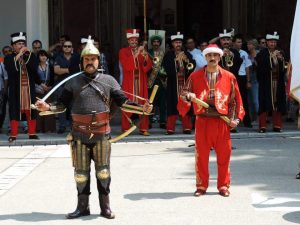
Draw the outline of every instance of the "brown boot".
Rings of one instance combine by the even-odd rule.
[[[79,195],[78,198],[78,202],[77,207],[75,211],[71,213],[68,213],[65,217],[68,219],[73,219],[78,218],[82,216],[86,216],[90,215],[89,202],[89,195]]]
[[[110,208],[109,195],[100,195],[99,198],[100,205],[101,211],[100,215],[108,219],[113,219],[115,218],[115,214],[112,212]]]

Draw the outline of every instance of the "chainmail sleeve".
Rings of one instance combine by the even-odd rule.
[[[56,100],[58,101],[50,103],[50,111],[58,113],[61,112],[65,111],[68,106],[69,108],[72,98],[72,93],[69,87],[68,89],[66,84],[63,91],[61,95],[57,97],[59,98]]]
[[[121,107],[128,99],[121,88],[117,81],[112,77],[111,81],[110,79],[111,92],[110,90],[111,96],[117,105],[117,106]]]

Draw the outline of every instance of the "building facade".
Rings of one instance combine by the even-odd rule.
[[[196,36],[194,37],[208,40],[216,36],[225,28],[235,28],[236,32],[251,36],[263,36],[268,32],[277,31],[280,35],[280,44],[283,49],[288,51],[296,3],[296,0],[292,0],[284,2],[277,0],[150,0],[70,0],[5,0],[0,9],[0,47],[9,44],[9,35],[14,32],[21,31],[27,31],[29,44],[36,39],[40,39],[43,43],[43,47],[47,49],[49,45],[55,43],[61,34],[69,34],[75,46],[82,35],[94,34],[100,38],[103,51],[107,54],[112,64],[116,64],[119,49],[126,44],[125,29],[131,27],[144,29],[144,2],[146,2],[147,28],[158,29],[165,29],[169,35],[177,31]]]

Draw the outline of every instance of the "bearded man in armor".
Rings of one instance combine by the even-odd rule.
[[[90,187],[90,173],[91,159],[94,161],[101,212],[100,215],[111,220],[116,217],[110,208],[110,202],[109,198],[111,177],[110,174],[110,157],[111,153],[110,132],[111,128],[109,123],[110,113],[110,105],[112,100],[120,107],[132,106],[141,108],[145,112],[150,113],[153,107],[147,102],[142,106],[128,100],[117,81],[110,75],[104,74],[97,71],[99,64],[99,51],[93,44],[89,37],[88,43],[81,53],[81,67],[85,72],[69,80],[65,85],[62,94],[59,98],[57,103],[53,104],[40,100],[35,103],[36,108],[40,111],[45,111],[49,113],[55,113],[62,112],[68,106],[70,106],[72,118],[72,129],[71,134],[67,138],[71,146],[72,152],[73,165],[75,169],[74,174],[77,187],[78,197],[78,203],[75,211],[66,215],[66,219],[72,219],[84,216],[90,215],[89,203]]]

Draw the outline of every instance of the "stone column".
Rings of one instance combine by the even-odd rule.
[[[26,23],[27,39],[28,47],[32,48],[31,47],[31,42],[37,39],[38,39],[42,41],[44,49],[48,49],[49,42],[49,38],[48,13],[48,1],[46,0],[26,0]]]

